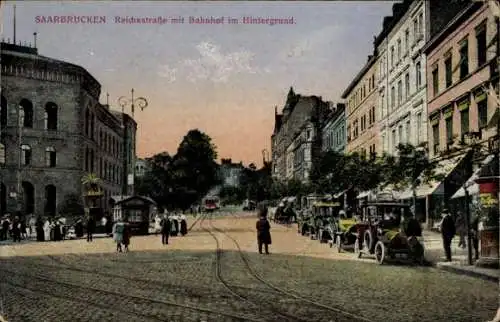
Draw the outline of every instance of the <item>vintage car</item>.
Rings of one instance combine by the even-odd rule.
[[[312,211],[314,219],[311,221],[312,227],[311,231],[315,232],[311,237],[320,241],[320,243],[328,243],[334,239],[334,235],[336,224],[336,220],[339,216],[339,212],[341,209],[341,204],[338,202],[315,202],[312,206]]]
[[[335,235],[334,239],[330,245],[331,247],[335,244],[338,252],[342,252],[343,250],[350,249],[350,250],[355,249],[356,243],[360,235],[362,235],[367,226],[367,223],[360,221],[358,218],[354,217],[352,212],[345,213],[344,211],[341,211],[339,216],[337,219],[335,227]]]
[[[370,202],[362,205],[363,215],[363,221],[367,224],[363,232],[356,241],[355,250],[356,256],[360,257],[364,255],[374,255],[377,263],[382,264],[388,259],[394,260],[399,259],[411,260],[420,264],[424,263],[424,248],[421,229],[419,224],[413,216],[408,205],[392,201],[390,202]],[[410,231],[407,227],[413,227]]]

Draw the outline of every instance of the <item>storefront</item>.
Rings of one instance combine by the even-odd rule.
[[[126,220],[130,225],[134,234],[141,235],[148,234],[150,218],[151,214],[155,213],[156,209],[156,203],[151,199],[147,197],[137,196],[115,196],[111,198],[114,202],[113,207],[113,221]]]

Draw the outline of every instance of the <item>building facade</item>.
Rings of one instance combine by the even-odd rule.
[[[321,153],[321,127],[330,112],[330,106],[328,102],[323,101],[321,97],[313,96],[304,96],[296,94],[291,87],[281,115],[275,108],[275,125],[271,140],[272,162],[272,175],[279,180],[296,179],[306,182],[309,180],[310,174],[314,163]]]
[[[483,3],[474,3],[465,9],[428,43],[425,49],[427,56],[427,68],[429,72],[427,76],[427,81],[430,147],[431,156],[438,156],[442,153],[458,146],[465,141],[468,133],[485,142],[496,134],[496,128],[488,129],[487,125],[498,107],[494,95],[487,95],[490,88],[498,94],[498,69],[497,65],[498,49],[495,45],[498,31],[498,26],[494,16],[487,4]]]
[[[244,167],[242,163],[233,163],[231,159],[221,159],[220,172],[220,176],[222,180],[222,185],[226,187],[239,187],[240,185],[241,177]]]
[[[370,55],[367,62],[341,96],[346,102],[347,145],[346,152],[351,153],[356,152],[366,156],[373,156],[379,151],[380,147],[379,131],[376,117],[376,113],[378,100],[378,89],[375,85],[377,81],[376,75],[377,73],[377,57],[374,55]]]
[[[37,49],[1,42],[1,87],[0,138],[5,150],[5,161],[0,166],[0,213],[20,211],[24,214],[49,215],[56,215],[61,204],[70,195],[83,196],[82,176],[90,172],[98,174],[102,179],[102,187],[105,197],[101,202],[107,208],[107,201],[113,194],[120,193],[123,183],[122,174],[124,170],[120,156],[123,151],[123,138],[119,120],[113,116],[108,107],[99,103],[101,85],[82,67],[39,55]]]
[[[149,165],[147,161],[147,160],[141,158],[137,158],[135,165],[135,176],[140,178],[145,176],[149,169]]]
[[[347,136],[346,126],[345,107],[344,103],[338,103],[329,116],[322,130],[322,149],[324,152],[329,151],[334,151],[340,153],[344,153],[346,148]]]

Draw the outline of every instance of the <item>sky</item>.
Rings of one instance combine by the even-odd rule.
[[[262,164],[262,149],[270,150],[270,138],[274,124],[274,107],[282,108],[291,85],[298,94],[322,96],[323,100],[339,102],[341,94],[359,71],[373,50],[373,37],[381,31],[383,17],[391,13],[392,1],[338,2],[169,2],[124,1],[116,2],[9,1],[2,6],[2,37],[13,39],[13,4],[16,4],[16,41],[33,42],[33,33],[37,32],[37,45],[39,54],[80,65],[90,72],[101,84],[101,103],[106,103],[106,93],[112,109],[120,109],[117,98],[130,95],[130,90],[134,87],[135,97],[145,97],[149,104],[143,111],[136,110],[135,117],[138,124],[137,141],[137,153],[141,158],[165,151],[175,154],[178,145],[188,130],[197,128],[210,136],[217,147],[219,158],[230,158],[236,162]],[[235,18],[250,17],[293,18],[294,24],[270,25],[264,24],[188,24],[188,16],[199,17],[230,17]],[[106,23],[94,24],[70,24],[40,23],[41,17],[70,15],[105,16]],[[115,17],[164,17],[168,21],[164,24],[123,24],[115,22]],[[171,18],[185,17],[184,24],[171,24]]]

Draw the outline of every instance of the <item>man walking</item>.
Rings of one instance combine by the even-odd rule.
[[[160,224],[161,226],[162,240],[162,244],[164,244],[164,245],[168,244],[168,241],[171,228],[171,223],[167,215],[165,214]]]
[[[89,215],[87,221],[87,242],[92,242],[93,240],[93,230],[94,232],[95,223],[92,215]]]
[[[452,259],[451,252],[451,244],[456,232],[455,224],[453,219],[448,210],[448,209],[444,208],[442,216],[443,218],[441,224],[441,230],[443,241],[443,245],[446,256],[446,261],[450,263]]]
[[[267,254],[269,254],[268,245],[272,244],[271,243],[270,224],[268,220],[267,219],[267,208],[264,208],[260,210],[260,219],[256,222],[257,237],[259,253],[262,254],[262,246],[264,245],[266,255]]]

